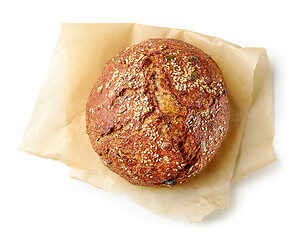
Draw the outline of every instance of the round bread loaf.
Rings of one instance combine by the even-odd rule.
[[[183,41],[172,39],[150,39],[127,48],[107,63],[101,75],[91,92],[86,107],[86,128],[93,148],[106,166],[132,184],[143,186],[163,186],[168,187],[185,182],[200,172],[211,161],[221,144],[227,132],[230,115],[226,86],[221,71],[212,58],[199,49]]]

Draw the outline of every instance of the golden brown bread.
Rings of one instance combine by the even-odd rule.
[[[151,39],[125,49],[107,63],[100,77],[92,90],[86,106],[86,122],[87,132],[94,150],[99,154],[101,159],[106,166],[132,184],[146,186],[165,186],[169,187],[186,181],[200,172],[213,158],[226,134],[230,117],[227,92],[221,71],[215,62],[206,54],[199,49],[185,42],[173,39]]]

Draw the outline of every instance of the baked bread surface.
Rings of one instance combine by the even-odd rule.
[[[106,166],[132,184],[144,186],[163,186],[168,187],[185,182],[200,172],[212,159],[220,146],[228,128],[230,116],[227,91],[221,71],[211,57],[199,49],[183,41],[172,39],[150,39],[127,48],[107,63],[100,77],[91,91],[86,107],[86,128],[93,148]]]

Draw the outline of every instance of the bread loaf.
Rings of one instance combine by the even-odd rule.
[[[127,48],[107,63],[91,92],[86,107],[86,128],[93,148],[107,167],[131,183],[142,186],[169,187],[183,183],[202,171],[214,157],[224,138],[228,129],[230,115],[227,91],[221,70],[211,57],[199,49],[183,41],[172,39],[150,39]]]

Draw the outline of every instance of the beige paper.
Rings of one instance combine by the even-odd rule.
[[[30,121],[19,149],[41,157],[59,160],[70,166],[70,176],[109,191],[115,191],[123,193],[135,201],[153,212],[181,218],[191,222],[199,221],[205,216],[216,209],[225,208],[228,202],[228,191],[230,183],[270,163],[276,159],[273,149],[273,125],[272,102],[269,62],[264,49],[258,48],[242,48],[217,38],[211,37],[185,30],[155,27],[136,24],[62,24],[61,33]],[[169,189],[163,188],[151,188],[134,186],[106,168],[100,161],[98,155],[93,151],[85,129],[85,105],[92,88],[106,62],[128,46],[155,37],[174,38],[186,41],[198,47],[210,55],[218,64],[222,71],[229,91],[231,115],[229,131],[215,158],[204,171],[189,182]]]

